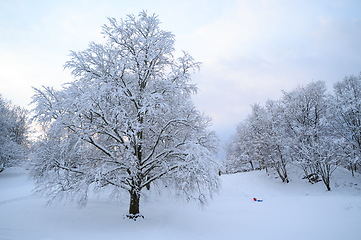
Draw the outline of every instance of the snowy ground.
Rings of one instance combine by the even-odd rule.
[[[322,183],[311,185],[299,178],[299,173],[292,173],[290,184],[284,184],[279,180],[258,171],[222,176],[223,189],[208,206],[202,210],[195,204],[179,204],[165,197],[155,200],[151,200],[141,205],[141,211],[146,218],[136,222],[122,219],[122,215],[126,213],[128,207],[126,203],[121,206],[109,203],[104,199],[91,198],[86,208],[79,209],[74,205],[69,204],[65,205],[45,206],[46,200],[32,195],[33,183],[28,179],[25,171],[20,169],[9,169],[0,174],[0,240],[86,240],[139,239],[234,239],[275,239],[279,240],[288,239],[299,240],[324,239],[361,239],[361,175],[353,179],[348,171],[340,169],[336,171],[332,180],[332,191],[328,193]],[[253,197],[263,199],[263,202],[254,202]]]

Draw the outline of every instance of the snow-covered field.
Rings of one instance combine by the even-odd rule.
[[[140,239],[254,239],[291,239],[295,240],[328,239],[361,239],[361,176],[352,177],[346,170],[340,169],[335,172],[332,181],[332,192],[327,192],[322,182],[312,185],[299,178],[300,172],[291,173],[291,182],[286,184],[275,178],[258,171],[222,176],[222,190],[205,208],[201,209],[195,204],[180,204],[167,197],[151,199],[141,205],[141,211],[146,218],[136,222],[123,219],[122,215],[127,213],[128,203],[118,205],[110,203],[104,198],[91,198],[86,208],[80,209],[72,204],[62,204],[45,206],[46,200],[32,195],[33,183],[28,179],[26,171],[21,169],[6,169],[0,176],[0,240],[12,240],[16,239],[33,240],[85,240]],[[253,202],[254,197],[261,199],[264,202]]]

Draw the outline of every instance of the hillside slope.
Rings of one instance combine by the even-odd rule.
[[[106,198],[99,198],[91,197],[86,208],[80,209],[71,204],[61,204],[46,206],[46,200],[32,195],[33,183],[27,177],[26,171],[21,169],[8,169],[0,175],[0,240],[20,239],[33,240],[45,240],[142,239],[296,239],[304,240],[319,239],[361,239],[361,178],[358,174],[354,179],[347,170],[340,169],[335,172],[332,181],[332,192],[327,192],[322,182],[312,185],[299,178],[300,173],[295,168],[291,174],[291,182],[286,184],[275,178],[259,171],[233,174],[221,176],[223,186],[221,191],[207,206],[202,209],[195,204],[181,204],[165,196],[149,199],[141,204],[141,212],[145,215],[145,219],[135,222],[123,219],[122,215],[127,213],[128,201],[121,205],[109,203]],[[264,200],[262,202],[254,202],[253,197]]]

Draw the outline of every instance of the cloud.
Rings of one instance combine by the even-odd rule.
[[[102,42],[101,26],[107,22],[106,17],[124,18],[128,14],[135,14],[143,10],[158,14],[162,23],[161,28],[173,32],[176,36],[176,50],[187,50],[196,60],[203,63],[202,70],[193,77],[200,90],[194,98],[196,107],[214,119],[213,129],[226,138],[235,129],[235,125],[244,119],[251,110],[250,105],[256,103],[264,104],[267,99],[280,99],[282,89],[289,91],[298,85],[306,84],[313,80],[325,80],[330,91],[334,82],[341,80],[346,75],[359,73],[361,64],[361,4],[358,0],[330,1],[237,0],[217,1],[196,0],[188,1],[137,1],[129,2],[110,0],[100,1],[58,1],[0,1],[0,31],[5,34],[0,34],[0,88],[4,96],[18,104],[27,105],[32,94],[31,86],[51,85],[57,87],[71,79],[68,72],[62,71],[62,66],[69,58],[69,50],[80,51],[85,49],[90,41]]]
[[[304,85],[314,80],[325,80],[330,91],[335,82],[343,79],[344,75],[355,74],[361,71],[360,26],[361,15],[354,14],[355,6],[347,0],[344,5],[340,6],[331,1],[291,1],[238,1],[232,5],[215,21],[202,27],[188,37],[188,42],[192,41],[191,53],[195,52],[194,57],[204,63],[201,72],[194,77],[201,91],[194,98],[197,105],[205,112],[214,118],[214,128],[225,129],[242,121],[251,111],[250,105],[256,103],[264,104],[267,99],[279,99],[282,95],[281,90],[289,91],[299,85]],[[356,5],[360,11],[360,5]]]

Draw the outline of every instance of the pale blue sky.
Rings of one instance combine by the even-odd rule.
[[[224,141],[235,132],[236,124],[243,120],[250,112],[250,104],[263,103],[268,99],[280,99],[282,90],[289,91],[299,85],[306,84],[314,80],[325,80],[330,91],[334,83],[351,74],[358,75],[361,71],[361,1],[338,1],[334,0],[322,1],[309,0],[297,1],[275,0],[233,0],[211,1],[201,0],[167,1],[79,0],[47,1],[27,0],[0,0],[0,92],[5,98],[25,107],[30,101],[33,94],[31,86],[38,87],[48,85],[60,88],[61,84],[72,80],[69,73],[63,71],[63,65],[69,58],[69,50],[79,51],[85,49],[90,41],[102,42],[101,26],[107,22],[107,17],[123,18],[128,14],[137,14],[143,10],[159,15],[162,29],[171,31],[176,35],[176,51],[186,50],[198,61],[204,63],[201,71],[195,74],[193,78],[200,91],[194,98],[196,106],[202,111],[213,118],[213,128]]]

